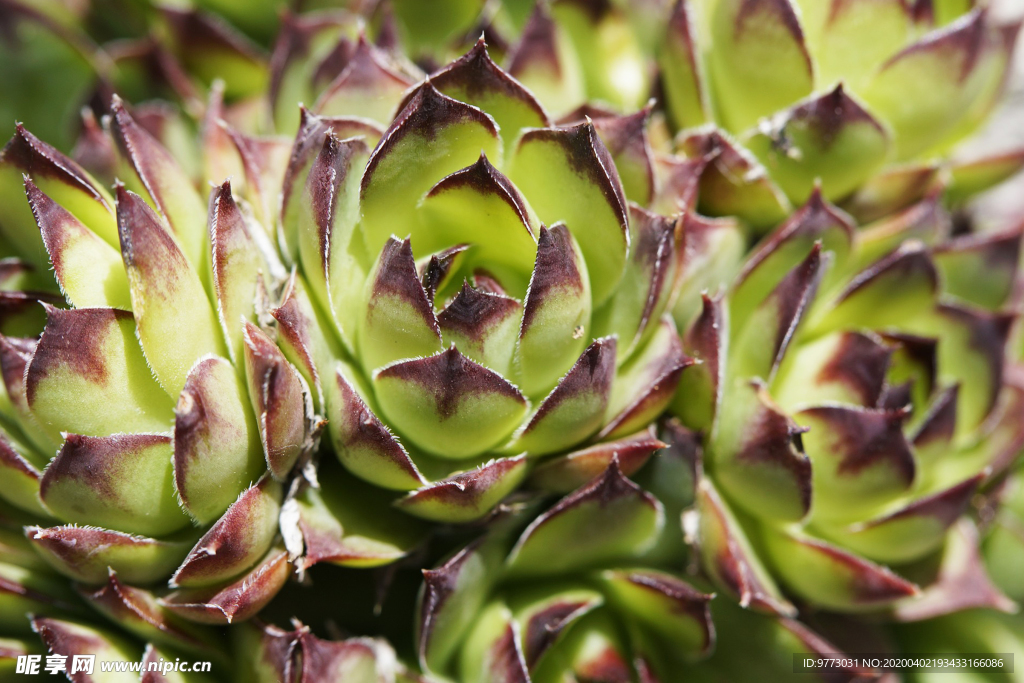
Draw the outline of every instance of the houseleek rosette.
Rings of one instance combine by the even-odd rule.
[[[985,160],[958,161],[943,172],[942,162],[954,145],[979,127],[998,102],[1007,78],[1019,25],[998,26],[989,11],[975,3],[819,0],[680,0],[674,5],[659,59],[667,111],[680,136],[677,143],[691,157],[706,160],[700,206],[707,213],[740,215],[761,226],[775,223],[808,199],[817,179],[827,199],[841,201],[860,218],[871,220],[917,201],[937,182],[949,185],[949,198],[957,202],[1020,169],[1021,153],[1008,151]]]
[[[304,116],[284,186],[282,242],[301,266],[309,291],[306,305],[289,295],[275,312],[281,345],[322,400],[333,449],[349,472],[377,486],[408,493],[397,503],[405,512],[434,521],[465,522],[480,519],[524,480],[533,458],[633,436],[663,411],[688,360],[666,312],[685,259],[681,220],[660,217],[627,201],[616,165],[594,123],[555,127],[530,93],[492,63],[481,41],[470,52],[407,93],[398,115],[372,151],[361,139],[343,138],[351,119]],[[332,334],[343,342],[334,353],[325,340]]]
[[[792,653],[842,654],[840,649],[806,625],[791,618],[762,615],[739,607],[728,597],[714,598],[703,577],[684,574],[678,527],[679,505],[691,499],[699,437],[676,424],[668,424],[659,435],[668,446],[632,481],[623,476],[616,458],[606,470],[539,513],[533,504],[513,505],[484,535],[425,574],[420,599],[416,645],[425,681],[501,682],[598,681],[610,683],[744,680],[767,676],[774,680],[796,679],[792,672]],[[839,667],[821,676],[802,674],[808,680],[876,680],[877,670]]]
[[[273,597],[292,573],[289,554],[281,541],[278,518],[288,477],[298,462],[307,462],[317,435],[305,381],[255,321],[257,296],[281,268],[271,249],[260,249],[259,225],[248,220],[225,183],[212,191],[209,213],[172,156],[115,99],[111,130],[135,193],[119,183],[112,196],[79,165],[20,127],[0,156],[5,207],[3,231],[22,271],[41,279],[50,267],[65,302],[41,296],[46,320],[40,336],[0,336],[0,368],[3,378],[0,497],[11,507],[3,522],[24,532],[18,554],[4,555],[3,567],[10,575],[2,590],[6,630],[24,633],[30,625],[56,654],[112,653],[138,662],[143,644],[221,662],[222,637],[208,625],[248,619]],[[87,621],[101,615],[129,633],[108,638]],[[92,642],[108,642],[102,651],[90,650]],[[75,581],[54,580],[54,571]]]
[[[704,471],[698,483],[695,512],[687,518],[687,531],[698,545],[703,566],[718,585],[754,609],[783,614],[794,611],[775,582],[805,603],[838,611],[889,610],[898,620],[919,620],[974,606],[1006,608],[1011,604],[986,578],[970,513],[973,494],[1012,468],[1024,443],[1020,420],[1024,404],[1011,345],[1011,291],[1017,275],[1021,231],[945,238],[949,220],[932,197],[898,215],[854,232],[852,220],[815,193],[804,207],[781,225],[755,250],[723,296],[706,296],[684,336],[684,349],[704,362],[685,374],[674,408],[690,428],[705,430]]]
[[[37,282],[42,289],[5,292],[25,305],[44,301],[45,325],[36,340],[33,315],[5,316],[2,360],[6,384],[3,498],[29,516],[28,541],[58,571],[80,582],[85,599],[119,621],[127,610],[144,615],[133,630],[148,639],[146,624],[183,619],[221,623],[249,618],[273,596],[291,573],[322,561],[365,567],[393,562],[423,540],[423,528],[390,506],[429,520],[460,523],[480,519],[525,479],[531,457],[582,449],[583,472],[548,476],[570,488],[621,449],[632,449],[634,470],[661,444],[642,431],[666,406],[688,364],[667,309],[685,263],[700,260],[719,238],[739,244],[735,224],[662,217],[627,201],[614,158],[601,139],[618,133],[588,122],[557,128],[528,92],[490,61],[482,44],[410,92],[386,131],[357,114],[326,117],[304,112],[296,140],[246,135],[222,120],[223,104],[212,98],[203,126],[205,178],[216,180],[206,207],[184,165],[115,98],[108,126],[86,128],[79,158],[125,179],[112,195],[80,165],[20,128],[0,160],[10,213],[2,222],[4,238],[19,259],[6,262],[11,288]],[[317,479],[310,457],[325,419],[328,438],[345,469]],[[376,61],[386,57],[363,40],[358,47]],[[630,128],[642,140],[643,116]]]

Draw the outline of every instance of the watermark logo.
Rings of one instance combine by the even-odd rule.
[[[16,662],[15,673],[30,675],[67,673],[72,674],[81,673],[93,675],[97,661],[96,655],[74,655],[70,657],[58,654],[52,654],[45,657],[41,655],[18,655]],[[132,662],[100,660],[98,669],[102,673],[125,672],[153,672],[165,675],[172,672],[190,673],[188,672],[207,673],[211,671],[212,664],[208,661],[184,662],[180,660],[170,661],[161,657],[157,660]]]

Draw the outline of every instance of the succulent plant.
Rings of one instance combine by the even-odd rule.
[[[968,606],[962,600],[1003,608],[1009,603],[984,577],[977,551],[977,532],[964,531],[957,522],[969,512],[973,494],[1005,474],[1016,462],[1022,443],[1022,394],[1011,336],[1010,298],[1018,267],[1020,231],[945,238],[949,221],[933,197],[895,216],[855,231],[851,219],[817,194],[757,247],[723,296],[708,296],[684,336],[684,349],[704,362],[685,374],[674,407],[687,426],[704,431],[704,473],[698,482],[696,513],[688,522],[708,575],[745,605],[765,611],[791,615],[793,608],[777,589],[776,579],[803,602],[839,611],[890,609],[898,619],[917,619]],[[936,590],[918,588],[919,563],[945,551],[948,566],[971,565],[972,593],[952,590],[940,571]],[[954,540],[966,532],[970,541]]]
[[[817,181],[828,199],[841,200],[862,219],[875,219],[922,198],[943,172],[941,162],[956,144],[978,127],[996,104],[1006,81],[1019,25],[998,26],[983,7],[971,8],[976,3],[768,0],[757,2],[680,0],[674,7],[659,60],[667,110],[680,135],[677,143],[692,157],[705,159],[713,168],[704,172],[701,211],[745,216],[757,225],[773,224],[809,198]],[[984,161],[954,163],[946,180],[951,196],[958,200],[1019,169],[1021,154],[1008,152]]]
[[[1024,442],[1024,389],[1015,334],[1021,231],[952,236],[947,208],[1017,169],[1024,155],[947,165],[953,144],[982,122],[998,97],[1016,33],[954,3],[751,1],[526,2],[346,3],[345,11],[285,14],[269,52],[272,2],[205,1],[196,9],[144,8],[151,34],[84,52],[97,86],[69,157],[18,126],[0,164],[0,502],[0,636],[0,677],[14,655],[40,651],[30,629],[56,654],[96,653],[124,661],[235,651],[239,681],[723,681],[790,676],[792,652],[838,652],[819,614],[832,612],[895,648],[913,648],[964,613],[984,639],[950,626],[950,646],[989,650],[1020,623],[1001,615],[1021,593],[1013,572],[1021,550],[1013,469]],[[293,588],[326,596],[317,571],[380,568],[381,591],[401,572],[445,557],[424,575],[413,654],[387,642],[281,620]],[[79,33],[17,0],[0,0],[0,14],[69,39]],[[879,679],[881,672],[847,670],[835,680]],[[750,229],[779,225],[750,252]],[[898,622],[884,633],[858,614]],[[159,94],[176,104],[125,102]]]
[[[292,573],[325,562],[366,568],[394,562],[425,541],[426,527],[407,515],[445,524],[479,521],[524,481],[536,457],[573,451],[540,472],[550,485],[570,489],[601,471],[618,452],[631,453],[623,469],[634,472],[661,444],[643,430],[665,409],[689,363],[668,312],[687,263],[704,257],[716,234],[740,244],[735,223],[658,215],[627,200],[616,164],[601,135],[615,137],[614,119],[556,126],[528,91],[490,61],[483,43],[405,95],[399,113],[385,131],[360,118],[362,102],[344,97],[356,110],[327,118],[303,110],[296,140],[243,134],[221,120],[216,96],[205,117],[203,169],[214,183],[207,208],[183,164],[115,96],[107,125],[86,130],[78,155],[99,172],[119,175],[113,196],[85,168],[20,127],[0,157],[0,187],[13,210],[3,219],[11,303],[1,323],[5,394],[0,495],[18,510],[11,523],[26,526],[28,543],[59,573],[76,580],[81,598],[144,641],[200,651],[215,639],[186,622],[223,624],[248,619],[274,596]],[[315,467],[321,429],[345,469]],[[377,49],[360,40],[358,49],[377,59]],[[624,164],[625,177],[646,177]]]

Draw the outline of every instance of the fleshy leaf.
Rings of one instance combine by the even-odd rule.
[[[659,63],[663,87],[665,91],[665,104],[677,129],[693,128],[707,122],[709,107],[700,49],[695,40],[693,14],[693,3],[688,0],[676,0],[667,23],[667,34],[661,49]]]
[[[822,533],[835,542],[867,558],[880,562],[899,564],[916,560],[937,549],[942,543],[947,531],[965,512],[983,477],[979,475],[953,485],[938,492],[912,501],[884,515],[840,529],[823,529]]]
[[[264,277],[269,276],[268,268],[250,232],[250,226],[238,206],[233,196],[230,181],[225,181],[222,185],[214,189],[210,198],[209,226],[212,249],[213,288],[215,296],[217,315],[224,338],[228,340],[229,352],[236,363],[242,363],[242,320],[256,322],[255,304],[257,293],[257,282],[261,273]]]
[[[713,649],[715,636],[709,603],[713,596],[702,593],[683,581],[667,573],[644,570],[609,570],[601,573],[601,578],[615,604],[638,623],[671,645],[673,655],[682,655],[683,660],[692,659],[707,654]]]
[[[359,117],[383,123],[391,121],[403,94],[414,83],[390,64],[386,54],[366,40],[361,34],[347,63],[332,83],[326,88],[314,107],[314,111],[321,115]]]
[[[886,61],[863,91],[865,102],[886,120],[895,133],[896,157],[900,160],[909,159],[925,151],[953,129],[963,113],[980,93],[984,82],[984,73],[977,68],[985,44],[986,18],[983,11],[975,10],[954,23],[930,33]],[[905,106],[908,101],[915,104],[911,107]]]
[[[493,535],[472,543],[454,555],[438,568],[423,570],[423,588],[418,606],[416,644],[420,663],[427,671],[442,672],[463,640],[466,632],[477,619],[481,608],[500,567],[504,552],[499,537]]]
[[[811,462],[802,451],[799,436],[803,430],[772,403],[762,384],[738,384],[729,388],[713,431],[708,455],[709,467],[723,491],[743,509],[762,518],[796,521],[805,516],[811,506],[812,476]]]
[[[863,223],[879,219],[907,207],[923,198],[939,177],[939,165],[935,163],[890,166],[884,169],[864,183],[853,196],[844,202],[844,208],[849,211]]]
[[[208,524],[235,501],[236,496],[263,473],[265,465],[257,426],[236,369],[223,358],[209,357],[199,361],[191,370],[175,409],[174,440],[174,466],[175,484],[183,506],[194,519]]]
[[[1011,292],[1016,275],[1021,247],[1021,229],[1005,232],[972,234],[956,238],[937,247],[933,252],[934,261],[942,277],[944,293],[951,294],[967,302],[992,310],[998,310],[1003,306]]]
[[[726,132],[715,130],[699,130],[681,140],[681,148],[692,158],[707,160],[701,175],[698,206],[700,213],[712,216],[735,216],[751,224],[756,228],[763,229],[784,219],[791,212],[791,205],[787,197],[768,175],[767,171],[758,159],[731,139]],[[767,2],[787,2],[790,0],[763,0]]]
[[[530,683],[531,678],[526,665],[521,634],[510,611],[503,603],[495,601],[481,610],[465,640],[459,664],[460,678],[467,683]]]
[[[877,406],[882,396],[893,351],[881,338],[867,333],[853,332],[841,332],[825,336],[801,346],[799,352],[783,365],[773,384],[773,396],[780,406],[792,411],[805,407],[830,403],[851,404],[868,408]]]
[[[128,112],[119,98],[115,96],[113,104],[112,131],[123,156],[127,158],[153,203],[167,220],[181,246],[181,251],[200,278],[204,278],[209,266],[206,225],[207,213],[202,201],[185,172],[167,149],[136,122]],[[126,229],[119,215],[119,231],[123,238]],[[120,191],[118,196],[119,214],[124,192]],[[138,213],[133,211],[132,220],[139,219]],[[126,263],[131,256],[125,254]]]
[[[0,498],[27,512],[37,515],[47,516],[48,514],[39,497],[39,489],[43,460],[40,456],[31,457],[31,449],[17,444],[2,429],[0,431]]]
[[[31,526],[26,528],[26,536],[43,558],[61,573],[75,580],[89,584],[103,583],[108,578],[108,567],[114,570],[126,581],[133,584],[149,584],[165,579],[187,553],[191,543],[186,540],[161,540],[114,531],[70,525],[45,528]]]
[[[473,245],[470,254],[473,262],[502,273],[509,282],[524,292],[526,287],[524,276],[531,268],[537,248],[537,222],[532,210],[517,188],[482,155],[477,162],[442,179],[428,191],[421,205],[426,231],[414,238],[418,250],[428,254],[459,244]],[[484,225],[480,220],[481,216],[489,217]]]
[[[848,195],[879,170],[888,157],[891,145],[890,135],[881,123],[846,93],[841,83],[830,92],[781,112],[746,141],[746,146],[769,170],[772,178],[794,203],[806,201],[819,181],[823,194],[830,199],[840,199]]]
[[[730,295],[730,321],[739,331],[754,310],[799,262],[806,258],[815,243],[820,240],[822,250],[833,254],[832,272],[844,265],[851,250],[855,224],[849,216],[824,200],[820,192],[813,192],[808,202],[770,234],[752,253],[737,276]]]
[[[527,461],[524,455],[490,461],[473,470],[453,475],[445,479],[428,485],[410,494],[396,503],[401,509],[420,518],[447,523],[460,523],[476,521],[484,517],[502,500],[520,485],[527,474]]]
[[[69,662],[77,655],[88,655],[113,664],[122,663],[127,667],[139,661],[137,646],[103,631],[81,623],[52,618],[36,617],[31,620],[32,628],[46,645],[50,652],[68,657]]]
[[[633,556],[647,548],[653,543],[665,520],[662,504],[622,475],[617,463],[614,459],[603,475],[564,498],[533,521],[520,537],[507,560],[508,571],[519,576],[555,575]]]
[[[49,509],[64,520],[145,535],[162,535],[181,529],[188,524],[188,519],[178,506],[174,492],[171,468],[171,440],[168,436],[149,434],[135,434],[95,437],[68,434],[62,447],[44,474],[40,487],[40,496]]]
[[[504,376],[509,374],[522,317],[523,306],[516,300],[501,294],[486,292],[471,286],[466,282],[458,293],[437,316],[444,343],[457,346],[467,357]]]
[[[332,378],[328,378],[325,390],[329,434],[337,457],[348,470],[363,479],[389,489],[412,490],[426,482],[399,441],[372,411],[339,367]]]
[[[551,122],[534,95],[492,61],[487,52],[485,41],[481,37],[469,52],[431,76],[431,82],[439,91],[457,100],[476,106],[493,116],[502,135],[506,157],[511,154],[521,129],[545,127]]]
[[[365,301],[365,317],[359,328],[359,346],[364,369],[370,372],[397,360],[431,355],[441,350],[441,335],[433,309],[418,275],[409,238],[402,241],[391,237],[385,245],[375,268],[366,282]]]
[[[665,447],[665,443],[654,437],[653,430],[642,432],[613,441],[604,442],[554,458],[546,460],[537,466],[531,474],[530,481],[532,485],[551,492],[564,494],[584,485],[605,471],[615,458],[618,462],[622,473],[630,477],[646,464],[652,455],[660,449]]]
[[[557,113],[569,110],[584,101],[586,97],[581,64],[578,55],[565,34],[555,22],[547,5],[536,3],[523,29],[518,42],[511,50],[507,62],[509,73],[522,83],[551,111]]]
[[[163,609],[153,594],[148,591],[125,584],[112,570],[105,584],[95,589],[79,587],[79,593],[92,607],[109,620],[138,637],[163,645],[200,655],[211,656],[223,645],[215,632],[211,629],[186,622]]]
[[[542,227],[537,246],[536,259],[525,302],[514,361],[514,377],[527,395],[534,396],[547,392],[554,386],[586,346],[590,324],[592,302],[585,261],[578,244],[564,224],[557,224],[549,230]]]
[[[424,528],[392,508],[393,497],[367,485],[337,467],[320,467],[321,488],[308,488],[297,497],[298,528],[302,536],[305,554],[295,562],[300,572],[320,562],[328,562],[342,566],[365,568],[387,565],[400,559],[414,550],[424,537]]]
[[[895,251],[854,276],[832,305],[821,309],[807,324],[818,334],[842,328],[858,327],[879,328],[890,326],[906,326],[907,322],[932,307],[938,290],[938,273],[923,244],[916,241],[906,241]]]
[[[1018,173],[1024,165],[1024,149],[1010,151],[967,161],[954,161],[951,165],[949,186],[946,191],[946,197],[953,206],[960,206],[974,196],[998,185]]]
[[[683,350],[698,362],[682,375],[673,404],[675,412],[686,425],[693,429],[709,429],[718,411],[723,392],[726,371],[729,330],[727,311],[721,297],[713,298],[704,293],[702,310],[683,337]]]
[[[73,215],[41,191],[30,179],[25,178],[26,194],[57,279],[66,297],[76,308],[93,307],[109,307],[130,310],[131,306],[128,283],[119,252],[90,230]]]
[[[821,255],[821,242],[816,242],[807,256],[786,274],[745,320],[737,321],[730,320],[732,335],[728,373],[732,377],[742,378],[757,377],[767,380],[772,378],[782,361],[799,325],[814,299],[822,276],[822,271],[828,267],[829,257]]]
[[[291,568],[288,562],[288,553],[283,549],[274,547],[255,568],[229,585],[210,588],[179,589],[160,599],[159,604],[174,613],[191,621],[202,623],[222,625],[244,621],[252,617],[270,601],[283,586],[289,575]]]
[[[246,323],[243,337],[245,345],[245,366],[250,398],[256,415],[265,457],[272,474],[280,481],[285,478],[307,444],[310,402],[299,374],[264,332],[250,323]]]
[[[540,219],[549,225],[563,221],[578,242],[586,264],[595,305],[600,305],[611,295],[622,276],[629,244],[628,219],[625,196],[611,156],[590,122],[567,128],[532,129],[522,135],[510,165],[509,176],[530,200]]]
[[[281,486],[265,475],[260,481],[241,493],[237,499],[198,542],[175,572],[170,583],[175,587],[198,587],[222,582],[238,575],[256,563],[269,549],[278,531],[278,519],[282,492]]]
[[[173,422],[172,402],[154,380],[136,339],[134,322],[130,313],[102,308],[69,310],[48,308],[48,323],[25,374],[25,384],[28,403],[56,444],[61,431],[100,436],[129,431],[168,431]]]
[[[907,599],[896,605],[893,611],[896,621],[913,622],[971,610],[997,610],[1013,614],[1018,609],[1017,605],[999,590],[990,577],[986,565],[989,558],[982,556],[979,546],[979,532],[972,522],[963,518],[948,533],[936,580],[914,599]]]
[[[710,53],[708,68],[721,109],[720,115],[727,129],[736,133],[753,127],[760,119],[811,93],[814,81],[813,67],[797,12],[789,0],[720,0],[714,4],[710,18],[711,34],[716,48]]]
[[[351,346],[355,344],[359,305],[367,266],[353,239],[359,218],[358,193],[359,170],[364,166],[368,153],[365,143],[358,139],[340,140],[332,132],[328,132],[310,170],[304,189],[298,201],[297,237],[299,257],[312,292],[324,309],[330,311],[338,322],[345,338]]]
[[[793,593],[824,607],[840,611],[859,611],[872,609],[891,604],[900,599],[918,594],[918,587],[886,568],[855,556],[840,548],[809,537],[792,535],[765,527],[764,542],[769,557],[775,570]]]
[[[489,158],[500,159],[498,132],[493,119],[479,109],[442,95],[428,82],[419,88],[396,118],[369,158],[361,183],[362,228],[369,253],[379,253],[398,225],[404,235],[410,233],[417,245],[422,228],[416,206],[423,196],[437,180],[473,163],[483,151]]]
[[[803,437],[804,448],[813,465],[813,485],[816,495],[813,519],[827,523],[860,519],[908,490],[914,480],[916,468],[912,453],[903,432],[903,424],[907,414],[903,411],[877,410],[835,405],[809,408],[797,414],[795,419],[810,429]]]
[[[117,190],[117,210],[122,255],[128,276],[138,336],[147,360],[158,380],[170,395],[177,396],[184,386],[189,370],[199,358],[209,353],[223,356],[227,354],[216,317],[196,269],[186,259],[176,240],[164,226],[163,222],[139,196],[119,186]],[[190,331],[187,335],[180,334],[184,330]]]
[[[378,371],[374,377],[375,392],[383,412],[398,431],[425,450],[444,458],[465,458],[480,454],[502,442],[520,424],[528,409],[528,403],[517,388],[499,375],[467,358],[453,348],[428,357],[397,362]]]
[[[105,190],[79,165],[54,148],[38,139],[19,124],[12,138],[0,153],[0,198],[9,209],[9,213],[5,214],[3,234],[22,257],[39,267],[46,268],[45,254],[41,248],[31,212],[23,199],[23,176],[28,175],[39,189],[74,215],[95,234],[111,246],[117,246],[116,224],[113,220],[113,200]]]
[[[503,448],[507,452],[526,452],[532,455],[543,455],[565,449],[588,438],[600,429],[609,403],[615,368],[616,342],[615,338],[601,338],[592,343],[530,417],[528,422],[514,435],[511,443]]]
[[[528,668],[535,672],[546,653],[556,646],[568,630],[585,615],[602,605],[605,601],[601,593],[588,588],[564,588],[556,592],[547,587],[535,588],[525,587],[511,594],[510,602],[523,642],[523,656]]]
[[[677,219],[659,216],[634,205],[630,205],[631,253],[617,292],[596,316],[595,327],[601,337],[616,334],[623,344],[622,362],[630,357],[641,342],[652,334],[673,293],[672,288],[677,279],[676,270],[679,260],[676,233],[679,227]]]
[[[610,418],[599,434],[600,439],[614,438],[631,433],[654,421],[665,409],[675,393],[681,375],[685,369],[698,362],[686,355],[671,318],[665,316],[657,326],[651,338],[641,351],[620,368],[613,382],[607,413]]]
[[[715,583],[737,599],[742,607],[780,616],[793,616],[797,611],[781,594],[772,577],[767,571],[749,541],[745,530],[709,480],[702,477],[696,489],[696,509],[698,513],[697,539],[699,556],[703,567]]]

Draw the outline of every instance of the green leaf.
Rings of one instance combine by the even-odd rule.
[[[176,487],[183,506],[194,519],[205,524],[211,522],[233,503],[238,494],[262,474],[266,466],[259,438],[259,431],[237,371],[227,360],[215,357],[202,358],[191,370],[175,407],[174,440],[174,471]]]
[[[483,453],[503,442],[521,422],[528,410],[528,403],[516,387],[497,374],[463,356],[454,346],[450,349],[428,357],[396,362],[375,373],[373,381],[376,395],[383,412],[394,427],[421,448],[439,457],[456,459],[469,458]]]
[[[814,83],[813,68],[798,15],[790,0],[719,0],[715,5],[711,19],[711,32],[714,48],[709,54],[708,69],[715,90],[719,117],[730,132],[739,132],[755,126],[760,119],[810,94]]]
[[[179,507],[175,496],[171,461],[172,445],[168,436],[149,434],[126,434],[104,437],[95,437],[67,434],[64,444],[46,471],[40,484],[40,496],[49,509],[66,521],[108,528],[145,535],[167,534],[187,526],[190,520]]]
[[[197,360],[208,353],[226,357],[227,351],[216,316],[197,272],[185,257],[174,236],[168,231],[163,222],[139,196],[126,190],[123,185],[118,187],[118,221],[121,234],[121,251],[128,277],[139,339],[147,360],[158,380],[170,395],[177,396],[183,388],[189,371]],[[182,330],[189,330],[189,334],[181,335]]]
[[[129,287],[119,252],[100,238],[70,213],[42,192],[29,178],[25,179],[26,194],[61,289],[75,308],[96,307],[107,307],[131,310]]]
[[[428,81],[411,96],[406,106],[397,117],[369,158],[361,183],[362,228],[367,248],[372,255],[380,252],[396,229],[403,235],[410,234],[418,246],[424,229],[417,206],[425,193],[440,179],[474,162],[483,151],[489,158],[500,159],[498,133],[494,120],[478,109],[442,95]]]
[[[147,432],[168,431],[173,423],[172,400],[154,380],[138,345],[132,314],[111,309],[82,309],[67,311],[51,308],[47,310],[48,322],[25,376],[28,404],[56,443],[60,443],[59,432],[66,431],[79,434],[102,436],[128,431]]]
[[[622,475],[614,460],[603,475],[568,496],[534,520],[520,537],[507,560],[508,572],[517,576],[557,575],[629,558],[649,547],[655,540],[664,522],[664,512],[660,503]]]
[[[629,242],[627,209],[624,193],[611,156],[591,124],[586,123],[568,128],[534,129],[523,134],[509,167],[509,176],[529,199],[539,218],[548,225],[563,221],[579,244],[590,279],[590,286],[595,305],[599,305],[608,299],[621,279],[627,256]]]

